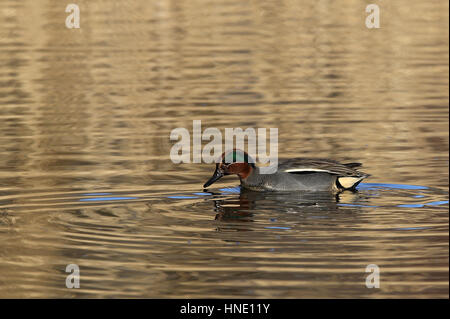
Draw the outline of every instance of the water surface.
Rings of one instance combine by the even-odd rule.
[[[108,297],[193,298],[203,297],[294,298],[448,298],[448,234],[448,100],[448,1],[398,1],[380,4],[381,29],[366,29],[364,1],[99,1],[76,1],[81,10],[81,29],[66,29],[64,5],[42,0],[0,1],[0,256],[0,297],[77,297],[100,298]],[[345,192],[339,195],[257,193],[240,190],[238,179],[228,176],[205,191],[201,187],[213,172],[213,164],[173,164],[170,160],[170,131],[180,126],[192,130],[192,120],[201,120],[204,127],[278,128],[280,157],[321,157],[364,163],[363,171],[372,175],[354,192]],[[78,264],[81,271],[81,289],[68,289],[65,285],[67,264]],[[366,289],[366,265],[373,264],[380,266],[380,289]]]

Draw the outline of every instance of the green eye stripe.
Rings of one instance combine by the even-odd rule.
[[[232,162],[233,163],[240,162],[244,162],[248,163],[248,155],[245,153],[241,151],[233,151],[232,156],[233,154],[233,160],[231,161],[227,161],[230,159],[231,155],[230,153],[226,154],[222,162],[224,163],[228,163]]]

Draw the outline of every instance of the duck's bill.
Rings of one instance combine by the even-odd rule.
[[[224,173],[218,169],[216,167],[216,169],[213,175],[203,186],[203,188],[205,188],[211,185],[224,176]]]

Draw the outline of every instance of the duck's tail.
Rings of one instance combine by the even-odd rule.
[[[354,190],[359,184],[362,180],[370,176],[371,175],[363,173],[359,176],[350,176],[338,177],[336,181],[338,188],[345,189]]]
[[[348,163],[342,164],[350,168],[356,168],[362,166],[362,164],[357,162],[351,162],[353,163]]]

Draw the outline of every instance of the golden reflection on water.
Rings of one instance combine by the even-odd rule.
[[[89,1],[77,0],[81,10],[81,28],[70,30],[65,27],[65,4],[42,0],[12,1],[0,2],[0,238],[0,297],[316,297],[448,297],[448,1],[400,1],[380,3],[381,29],[367,29],[364,24],[366,3],[359,1]],[[170,131],[178,126],[191,130],[193,120],[201,120],[203,128],[252,127],[278,127],[280,157],[313,156],[362,162],[372,176],[367,182],[426,186],[430,189],[362,188],[358,194],[341,194],[340,198],[291,198],[220,192],[197,195],[213,168],[207,164],[175,165],[170,160]],[[378,260],[384,277],[381,290],[364,288],[365,266]],[[65,288],[65,265],[78,262],[82,271],[82,288],[76,291]],[[237,186],[237,180],[230,178],[222,185]]]

